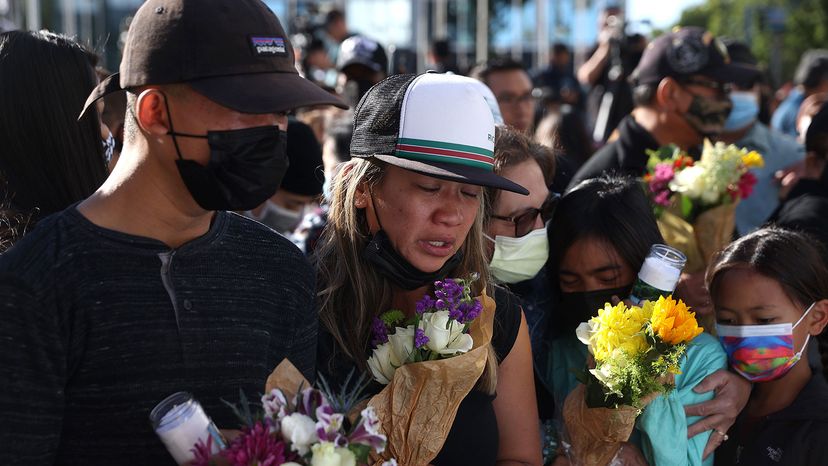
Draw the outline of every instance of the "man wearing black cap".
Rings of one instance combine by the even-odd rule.
[[[736,231],[742,236],[763,225],[779,203],[779,185],[775,178],[776,171],[787,169],[804,158],[804,148],[792,138],[769,128],[758,120],[760,109],[760,87],[762,76],[756,61],[747,44],[738,41],[726,40],[727,49],[733,63],[753,71],[749,77],[734,82],[730,97],[733,107],[721,133],[716,140],[753,150],[763,155],[764,165],[750,170],[758,180],[751,195],[741,200],[736,209]]]
[[[387,55],[382,45],[373,39],[360,35],[350,37],[342,42],[337,60],[337,68],[340,73],[339,91],[349,105],[355,107],[364,94],[374,85],[386,77],[388,69],[388,60]]]
[[[291,234],[299,225],[309,207],[316,203],[323,191],[322,149],[310,126],[291,118],[287,126],[287,143],[286,150],[289,161],[289,165],[278,191],[260,206],[246,215],[287,236]]]
[[[297,75],[291,43],[274,14],[259,0],[149,0],[137,11],[127,37],[120,73],[102,82],[87,101],[87,108],[108,92],[128,91],[125,142],[120,160],[106,183],[88,199],[43,221],[0,260],[0,300],[3,304],[0,342],[0,464],[173,464],[147,418],[154,405],[177,390],[190,392],[220,427],[237,427],[237,421],[221,400],[236,400],[240,389],[255,398],[272,369],[286,356],[308,377],[313,377],[317,326],[313,270],[294,246],[269,229],[233,213],[258,206],[275,192],[286,169],[284,112],[301,105],[342,103]]]
[[[645,151],[672,143],[686,150],[696,147],[706,138],[720,133],[732,106],[727,93],[727,84],[746,75],[747,71],[731,63],[724,45],[708,32],[696,27],[687,27],[659,37],[651,43],[645,51],[639,64],[631,76],[635,109],[619,123],[617,138],[597,152],[581,167],[572,180],[570,188],[582,181],[611,171],[638,176],[643,175],[648,157]]]

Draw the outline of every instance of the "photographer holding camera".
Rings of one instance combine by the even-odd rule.
[[[600,16],[600,31],[598,37],[598,43],[588,60],[578,68],[577,77],[580,83],[589,89],[586,107],[589,120],[593,128],[593,139],[600,144],[605,143],[623,117],[629,113],[633,107],[631,88],[627,82],[628,75],[636,67],[647,44],[646,38],[640,34],[626,35],[623,14],[619,6],[607,6]]]

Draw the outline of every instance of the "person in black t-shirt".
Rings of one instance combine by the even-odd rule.
[[[284,144],[285,112],[299,105],[344,104],[297,74],[292,47],[276,16],[259,0],[149,0],[138,10],[131,25],[120,72],[101,82],[87,100],[85,112],[108,92],[128,91],[125,140],[121,159],[103,186],[86,200],[44,220],[0,260],[0,298],[3,323],[0,330],[0,464],[58,464],[157,465],[174,463],[149,423],[148,414],[157,403],[176,391],[190,391],[220,427],[236,427],[235,415],[220,400],[236,400],[240,389],[253,397],[262,391],[270,371],[287,357],[309,378],[313,379],[317,322],[312,269],[297,249],[273,231],[231,212],[254,208],[275,192],[286,168]]]

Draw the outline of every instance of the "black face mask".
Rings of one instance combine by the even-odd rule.
[[[388,278],[398,287],[405,290],[414,290],[445,278],[459,265],[463,258],[462,250],[458,250],[438,271],[428,273],[419,270],[396,251],[383,229],[377,213],[376,217],[380,228],[378,232],[374,234],[370,242],[366,244],[363,254],[364,259],[375,266],[380,273]],[[375,214],[378,212],[374,203],[373,194],[370,195]]]
[[[167,107],[170,124],[169,136],[171,135],[179,158],[176,162],[181,177],[193,198],[205,210],[243,211],[252,209],[260,205],[276,192],[288,167],[288,159],[286,153],[286,136],[277,126],[267,126],[221,131],[208,131],[206,135],[197,135],[174,132],[171,116]],[[184,159],[179,149],[176,137],[206,138],[210,149],[210,161],[204,166],[192,160]]]
[[[557,322],[559,331],[563,333],[570,333],[575,330],[580,323],[584,322],[597,315],[598,310],[604,307],[605,303],[611,303],[611,299],[614,295],[623,300],[629,296],[631,286],[583,292],[561,293],[558,307],[556,313],[558,317]]]
[[[459,251],[449,258],[447,262],[437,271],[428,273],[419,270],[411,264],[395,250],[384,230],[379,230],[363,250],[363,258],[375,266],[380,273],[388,278],[398,287],[405,290],[414,290],[445,278],[459,265],[463,257],[462,251]]]

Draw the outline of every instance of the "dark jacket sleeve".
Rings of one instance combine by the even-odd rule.
[[[15,464],[38,465],[52,464],[60,441],[63,415],[65,382],[67,377],[67,366],[66,343],[62,336],[60,320],[54,307],[40,302],[26,284],[8,275],[1,275],[0,280],[0,358],[0,464]]]

